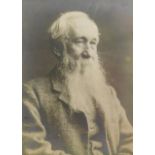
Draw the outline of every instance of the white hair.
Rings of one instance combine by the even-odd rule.
[[[94,27],[95,25],[97,32],[98,30],[98,28],[96,24],[86,13],[79,11],[70,11],[72,12],[67,12],[60,15],[61,16],[57,18],[50,27],[48,31],[50,34],[52,39],[56,40],[63,39],[66,37],[68,37],[68,32],[73,20],[78,19],[83,19],[89,21],[93,24]],[[99,35],[99,32],[98,33]]]

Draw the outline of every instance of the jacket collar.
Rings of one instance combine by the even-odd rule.
[[[70,100],[69,93],[66,86],[65,85],[64,79],[61,74],[57,69],[58,68],[54,68],[51,72],[50,74],[50,78],[52,86],[52,89],[56,92],[58,93],[58,98],[63,102],[67,104],[69,104]]]

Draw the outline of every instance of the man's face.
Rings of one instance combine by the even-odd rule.
[[[67,54],[77,62],[79,61],[83,63],[83,64],[87,64],[91,61],[97,58],[97,54],[98,36],[98,32],[97,28],[91,21],[87,20],[76,20],[72,22],[72,25],[69,30],[69,38],[66,47]]]

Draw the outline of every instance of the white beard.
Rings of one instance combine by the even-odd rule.
[[[88,105],[89,103],[91,104],[92,102],[92,100],[96,100],[98,102],[102,102],[103,100],[104,92],[106,91],[107,83],[106,83],[104,70],[102,70],[97,57],[93,59],[83,60],[81,59],[76,62],[71,58],[68,58],[71,60],[67,61],[71,63],[69,65],[65,64],[65,80],[70,97],[70,103],[73,109],[78,111],[79,110],[83,110],[83,109],[87,110],[91,108],[91,105]]]

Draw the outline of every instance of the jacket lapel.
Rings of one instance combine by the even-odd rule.
[[[51,80],[53,92],[54,90],[57,95],[58,99],[61,101],[62,105],[61,107],[66,107],[65,110],[68,109],[68,110],[65,115],[64,110],[64,108],[63,109],[61,113],[64,113],[64,119],[68,121],[69,122],[65,122],[69,125],[67,126],[70,127],[66,130],[63,130],[63,133],[66,140],[66,143],[69,143],[67,142],[68,140],[70,144],[66,144],[70,147],[69,150],[73,153],[71,154],[80,155],[78,154],[83,155],[87,154],[85,153],[86,149],[84,147],[84,142],[86,146],[88,144],[88,127],[85,129],[87,129],[87,133],[86,131],[85,134],[81,134],[75,127],[74,123],[72,124],[70,119],[72,119],[71,115],[74,116],[79,115],[83,116],[83,120],[86,120],[85,114],[83,112],[75,111],[74,110],[70,105],[70,97],[65,85],[64,80],[63,82],[62,78],[58,72],[54,71],[55,72],[52,72],[50,80],[51,78]],[[65,125],[64,127],[62,126],[61,128],[65,128]],[[84,122],[87,124],[87,121]],[[68,130],[69,128],[69,130],[69,133]],[[83,127],[83,124],[82,125]]]
[[[108,148],[110,155],[113,154],[115,154],[117,148],[114,147],[118,145],[115,144],[115,141],[118,141],[119,137],[118,133],[119,128],[118,126],[119,122],[117,111],[116,103],[115,103],[113,94],[111,92],[110,87],[107,87],[107,89],[106,100],[102,101],[104,102],[100,104],[99,105],[97,109],[99,116],[102,121],[102,124],[105,130],[105,134],[107,141]]]
[[[52,89],[57,93],[59,100],[60,100],[64,103],[68,105],[69,105],[69,100],[70,102],[69,95],[69,94],[65,85],[65,83],[62,76],[61,75],[55,68],[51,73],[50,76],[51,83],[52,85]]]

